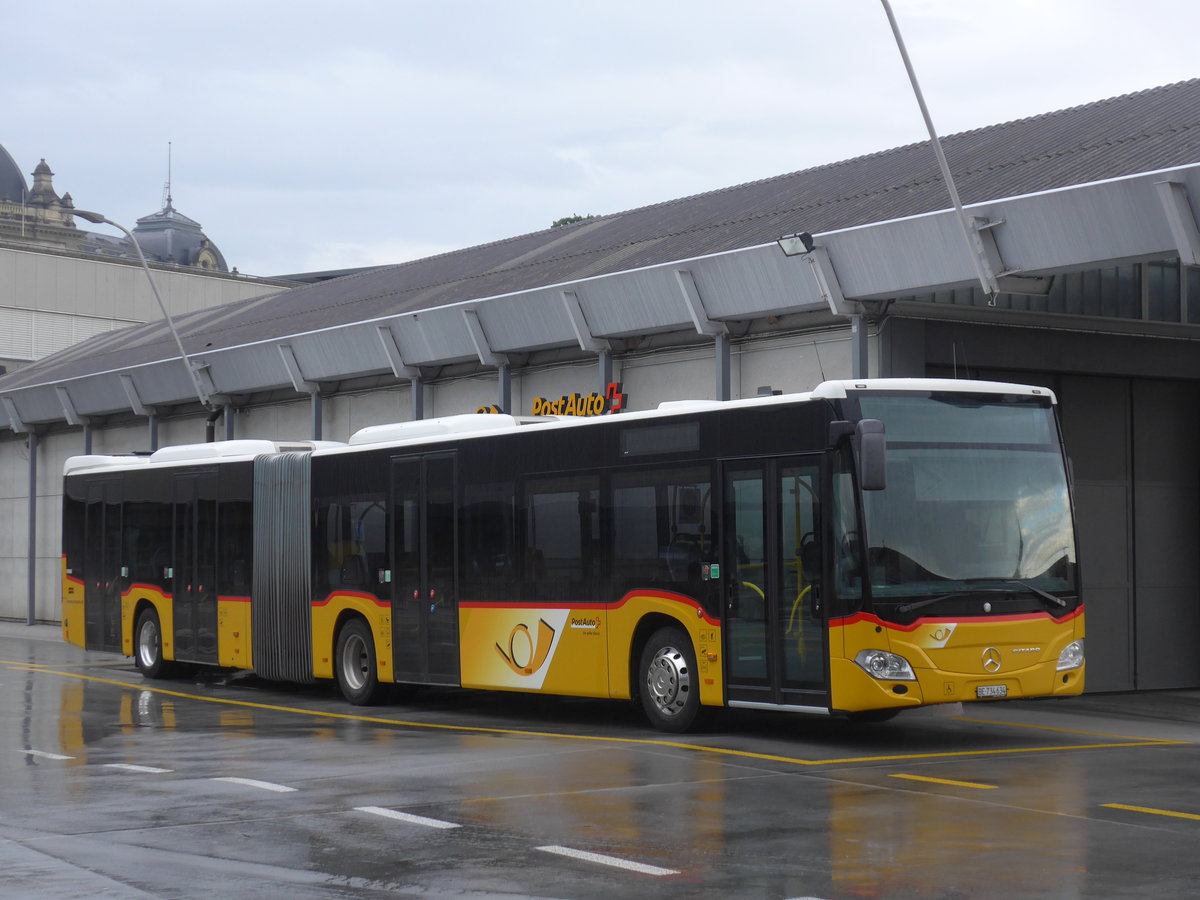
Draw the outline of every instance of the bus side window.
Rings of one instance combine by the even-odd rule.
[[[380,562],[386,559],[386,526],[383,495],[361,495],[354,497],[340,497],[332,501],[319,503],[317,527],[314,536],[314,551],[318,580],[325,591],[341,588],[351,591],[375,593],[375,584],[369,575],[378,568],[387,566]]]
[[[619,473],[613,478],[614,569],[619,593],[650,584],[668,586],[697,598],[706,591],[702,577],[703,565],[715,561],[714,534],[710,471],[707,467],[683,468],[668,468]]]
[[[834,560],[836,586],[839,597],[846,599],[862,599],[862,570],[863,548],[855,501],[854,485],[850,472],[835,472],[834,479]]]
[[[594,476],[566,476],[528,480],[525,486],[524,521],[525,595],[535,602],[593,602],[598,599],[597,587],[600,574],[598,477]]]
[[[462,599],[478,602],[497,602],[513,599],[511,595],[516,576],[512,483],[469,485],[459,516],[461,580]]]

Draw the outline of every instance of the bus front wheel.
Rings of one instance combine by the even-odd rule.
[[[152,608],[146,608],[138,615],[134,639],[135,665],[145,678],[156,679],[167,677],[170,672],[171,665],[164,660],[162,630],[157,612]]]
[[[696,722],[700,712],[698,671],[691,641],[682,629],[671,625],[659,629],[652,634],[642,651],[639,668],[639,692],[644,711],[651,724],[660,730],[673,733],[687,732]]]
[[[335,652],[336,667],[335,672],[339,687],[343,695],[351,704],[360,706],[373,705],[382,701],[387,687],[379,682],[374,642],[369,627],[360,619],[353,619],[345,624],[339,632]]]

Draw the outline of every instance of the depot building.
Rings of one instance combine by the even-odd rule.
[[[62,462],[78,453],[126,453],[216,438],[345,439],[363,426],[479,411],[577,415],[613,414],[682,399],[738,399],[763,392],[808,390],[823,380],[864,377],[966,377],[1041,385],[1055,390],[1074,472],[1091,691],[1200,687],[1200,477],[1200,227],[1200,79],[945,137],[943,146],[966,211],[969,245],[929,145],[921,143],[390,267],[364,271],[179,316],[174,320],[193,369],[189,372],[164,321],[107,332],[0,377],[0,580],[14,587],[0,596],[0,617],[56,621],[60,615],[59,526]],[[981,288],[980,271],[1000,289],[991,296]]]

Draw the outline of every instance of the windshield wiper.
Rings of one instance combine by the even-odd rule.
[[[972,594],[983,593],[1013,593],[1008,588],[998,587],[984,587],[980,586],[927,598],[922,600],[906,603],[896,607],[896,612],[905,613],[923,608],[941,601]],[[1069,605],[1067,601],[1025,582],[1015,579],[990,578],[981,580],[1017,586],[1047,602],[1063,608]]]
[[[1022,581],[1015,579],[1002,579],[1003,583],[1008,584],[1016,585],[1035,595],[1049,603],[1065,608],[1069,605],[1067,601],[1055,595]]]
[[[928,598],[918,601],[911,602],[900,605],[896,607],[896,612],[905,613],[925,607],[941,601],[957,597],[962,596],[964,592],[955,592]]]

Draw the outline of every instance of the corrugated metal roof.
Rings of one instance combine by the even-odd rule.
[[[950,204],[930,146],[923,142],[794,173],[678,199],[424,259],[299,287],[281,295],[245,301],[175,319],[189,353],[195,355],[379,318],[491,298],[764,244],[797,230],[822,233],[944,209]],[[1200,78],[942,138],[944,148],[965,205],[1200,162]],[[0,379],[0,391],[84,376],[174,357],[175,349],[162,323],[151,323],[87,341]],[[442,313],[422,313],[428,324],[442,323],[418,340],[399,340],[423,362],[418,346],[428,346],[450,325]],[[559,312],[558,300],[551,296],[545,309]]]

